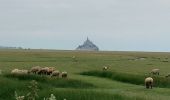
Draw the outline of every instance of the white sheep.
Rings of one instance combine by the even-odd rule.
[[[18,74],[19,73],[19,69],[13,69],[11,72],[11,74],[15,75],[13,74]]]
[[[11,71],[11,74],[16,75],[24,75],[29,73],[29,71],[27,70],[23,70],[15,69]]]
[[[61,77],[63,78],[67,78],[67,72],[65,71],[61,73]]]
[[[56,76],[54,77],[59,77],[60,73],[58,70],[56,70],[52,72],[51,77]]]
[[[103,66],[103,68],[102,68],[104,71],[109,69],[109,67],[107,66]]]
[[[148,77],[146,78],[145,79],[145,85],[147,89],[151,88],[152,90],[153,84],[153,78],[149,77]]]
[[[152,71],[150,73],[154,75],[159,75],[159,73],[160,69],[152,69]]]
[[[78,61],[76,57],[77,56],[72,56],[72,58],[73,62],[77,62]]]

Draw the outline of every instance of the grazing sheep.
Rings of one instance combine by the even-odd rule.
[[[47,75],[49,68],[47,67],[43,67],[45,68],[41,68],[37,73],[40,75]]]
[[[56,76],[54,77],[59,77],[60,73],[57,69],[56,71],[53,71],[51,75],[51,77]]]
[[[16,75],[23,75],[28,74],[28,70],[23,70],[15,69],[11,71],[11,74]]]
[[[170,77],[170,73],[169,73],[165,76],[166,78]]]
[[[41,67],[39,66],[34,66],[36,67],[32,67],[30,71],[30,73],[32,73],[36,74],[40,71]]]
[[[149,77],[148,77],[146,78],[145,79],[145,85],[147,89],[151,88],[152,90],[153,84],[153,78]]]
[[[54,67],[49,67],[47,71],[47,75],[51,75],[54,70],[55,72]]]
[[[72,59],[75,59],[77,57],[73,56],[72,55]]]
[[[155,75],[159,75],[159,73],[160,69],[152,69],[151,74]]]
[[[103,66],[103,70],[105,71],[109,69],[109,67],[107,66]]]
[[[61,73],[61,77],[63,78],[67,78],[67,72],[65,71]]]
[[[13,69],[11,72],[11,74],[15,74],[18,73],[19,69]]]
[[[73,62],[77,62],[78,60],[77,61],[76,56],[72,56],[72,58]]]
[[[54,67],[45,67],[41,68],[40,66],[34,66],[36,67],[32,67],[30,71],[30,73],[32,73],[42,75],[48,75],[52,74],[53,70],[54,72]]]

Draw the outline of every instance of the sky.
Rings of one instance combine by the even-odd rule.
[[[83,44],[87,37],[102,50],[117,51],[166,51],[170,52],[170,45],[169,47],[170,39],[170,0],[0,0],[0,46],[7,46],[29,48],[36,48],[68,50],[73,50],[79,45]]]

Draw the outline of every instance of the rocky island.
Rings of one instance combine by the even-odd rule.
[[[89,51],[99,51],[99,49],[92,41],[91,42],[87,36],[87,40],[82,44],[84,45],[79,45],[76,49],[76,50]]]

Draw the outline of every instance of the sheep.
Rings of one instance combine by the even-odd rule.
[[[151,88],[152,90],[153,84],[153,78],[149,77],[148,77],[146,78],[145,79],[145,85],[147,89]]]
[[[13,69],[11,72],[11,74],[17,74],[19,70],[20,69]]]
[[[72,56],[72,58],[73,62],[77,62],[78,60],[77,61],[76,56]]]
[[[54,70],[55,72],[54,67],[49,67],[47,71],[47,75],[51,75]]]
[[[58,70],[56,70],[52,72],[51,77],[55,76],[58,77],[59,77],[60,73]]]
[[[61,77],[63,78],[67,78],[67,72],[65,71],[61,73]]]
[[[170,77],[170,73],[169,73],[165,76],[166,78]]]
[[[37,73],[40,75],[43,75],[41,74],[46,75],[48,74],[48,72],[49,68],[47,67],[43,67],[45,68],[41,68]]]
[[[107,66],[103,66],[103,71],[105,71],[109,69],[109,67]]]
[[[30,73],[32,73],[36,74],[40,71],[41,67],[39,66],[34,66],[36,67],[32,67],[30,71]]]
[[[29,71],[28,70],[24,70],[14,69],[11,71],[11,74],[16,75],[24,75],[29,73]]]
[[[150,73],[154,75],[159,75],[159,73],[160,69],[152,69],[152,71]]]
[[[38,75],[42,74],[47,75],[53,74],[51,73],[54,71],[54,67],[44,67],[42,68],[38,66],[34,66],[36,67],[32,67],[30,71],[31,73],[40,74]]]

